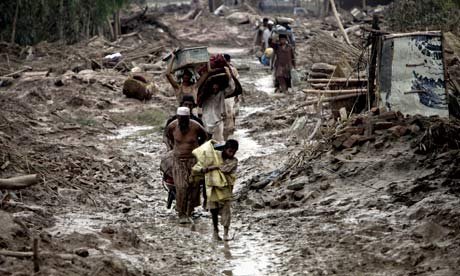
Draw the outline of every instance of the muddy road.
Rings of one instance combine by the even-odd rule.
[[[235,240],[228,242],[217,242],[212,239],[212,229],[210,213],[199,207],[195,215],[194,224],[185,226],[178,225],[175,210],[166,208],[166,192],[162,185],[159,169],[160,158],[167,151],[162,141],[161,131],[149,126],[131,124],[116,130],[114,135],[100,137],[104,142],[99,147],[105,147],[107,141],[114,147],[121,149],[129,158],[135,156],[137,170],[143,171],[146,175],[134,183],[120,183],[113,187],[118,192],[113,195],[102,195],[107,205],[90,210],[86,207],[66,210],[56,218],[56,224],[47,230],[55,238],[71,244],[76,248],[88,248],[90,258],[99,258],[103,256],[112,256],[125,262],[129,271],[136,275],[265,275],[280,273],[285,268],[286,252],[292,250],[285,246],[285,237],[267,225],[257,223],[260,219],[261,213],[252,211],[250,206],[235,203],[231,234]],[[270,73],[243,49],[210,48],[210,52],[229,53],[234,57],[234,64],[240,68],[241,81],[247,92],[240,108],[234,138],[240,141],[240,149],[237,155],[240,162],[238,188],[242,182],[258,174],[268,172],[277,168],[286,157],[283,151],[287,145],[269,137],[270,132],[253,128],[245,128],[244,124],[254,120],[249,118],[257,114],[257,121],[270,120],[271,112],[263,116],[264,110],[274,107],[269,99],[274,95]],[[143,108],[156,107],[153,102]]]

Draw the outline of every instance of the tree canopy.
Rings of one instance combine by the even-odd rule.
[[[416,30],[435,29],[454,31],[459,31],[460,21],[460,0],[396,0],[391,7],[389,15],[390,22],[393,28],[398,31]]]
[[[14,1],[0,1],[0,26],[5,26],[0,29],[0,40],[18,43],[23,45],[36,43],[43,40],[51,41],[62,40],[71,43],[101,32],[105,28],[109,28],[108,17],[128,3],[131,0],[18,0]]]

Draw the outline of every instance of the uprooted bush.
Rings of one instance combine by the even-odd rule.
[[[422,31],[427,29],[432,30],[437,30],[452,31],[458,33],[460,32],[460,1],[456,0],[396,0],[390,7],[388,20],[391,26],[394,31]]]

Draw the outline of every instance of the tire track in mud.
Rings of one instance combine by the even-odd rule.
[[[116,135],[108,137],[112,146],[116,145],[126,154],[126,158],[135,160],[133,170],[142,171],[146,176],[140,178],[138,183],[114,183],[113,188],[119,192],[113,195],[105,195],[101,192],[101,197],[106,203],[107,207],[91,211],[81,208],[56,217],[56,225],[47,230],[57,238],[76,243],[89,248],[90,258],[98,259],[109,256],[122,260],[127,266],[129,271],[136,275],[277,275],[281,261],[278,254],[287,250],[281,238],[254,222],[254,214],[245,207],[235,205],[231,230],[234,240],[229,242],[216,242],[212,240],[211,219],[209,213],[199,208],[193,225],[183,227],[177,223],[175,211],[166,209],[166,192],[162,187],[159,169],[160,158],[166,151],[160,133],[145,126],[132,125],[118,130]],[[276,144],[270,145],[270,141],[262,145],[252,138],[250,132],[255,130],[238,128],[250,115],[264,110],[267,106],[251,99],[261,93],[266,97],[265,93],[270,92],[270,74],[260,66],[256,60],[246,56],[244,49],[236,49],[232,53],[237,57],[234,62],[248,65],[249,71],[240,72],[242,83],[251,90],[245,103],[241,105],[240,115],[237,120],[237,130],[234,137],[240,141],[240,150],[238,154],[241,176],[238,183],[271,168],[260,168],[258,162],[265,159],[270,159],[269,155],[278,151],[284,145]]]

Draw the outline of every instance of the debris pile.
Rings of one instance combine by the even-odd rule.
[[[286,191],[275,203],[271,197],[266,199],[248,200],[256,208],[263,208],[267,206],[274,208],[295,208],[300,206],[298,202],[305,198],[306,191],[313,191],[327,190],[321,180],[325,177],[324,173],[318,173],[316,169],[322,167],[330,174],[342,177],[340,170],[343,164],[349,162],[354,163],[353,159],[359,155],[370,157],[377,153],[385,158],[385,152],[389,153],[396,149],[405,148],[414,154],[414,160],[418,159],[417,154],[424,160],[436,160],[441,156],[445,158],[452,157],[452,162],[456,165],[457,156],[460,151],[460,125],[458,121],[435,117],[411,116],[403,116],[400,112],[386,111],[374,107],[369,113],[353,116],[344,123],[336,126],[335,130],[330,129],[322,131],[325,135],[321,141],[301,151],[280,169],[267,175],[260,175],[248,181],[240,194],[240,200],[247,200],[251,190],[259,190],[268,189],[268,192],[280,189]],[[455,182],[460,177],[454,164],[450,171],[447,167],[444,174],[445,182]],[[391,154],[387,159],[396,159],[403,154],[399,151]],[[321,165],[325,159],[330,163],[326,166]],[[425,162],[422,166],[429,164]]]

